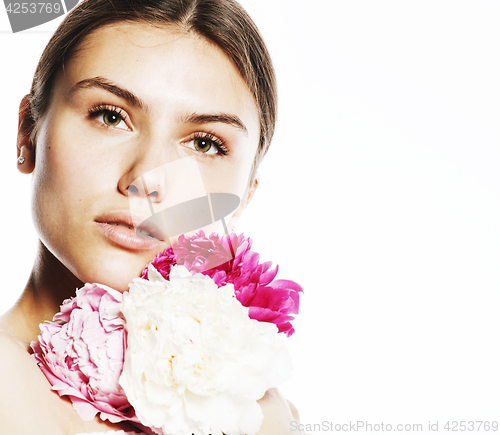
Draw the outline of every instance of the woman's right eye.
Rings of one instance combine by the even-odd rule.
[[[126,130],[130,130],[130,129],[126,122],[126,116],[125,112],[121,109],[117,107],[104,105],[98,105],[100,106],[95,106],[89,109],[89,114],[92,118],[96,118],[98,120],[103,124],[108,127],[116,128]]]

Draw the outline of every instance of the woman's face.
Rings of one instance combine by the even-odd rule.
[[[40,122],[36,148],[33,207],[35,224],[45,246],[81,281],[103,283],[122,291],[128,289],[128,284],[159,251],[165,249],[177,236],[169,223],[161,226],[163,211],[181,210],[175,205],[184,204],[209,192],[231,193],[242,199],[242,208],[248,193],[248,180],[259,139],[258,112],[250,91],[234,66],[220,49],[202,38],[174,28],[156,28],[142,24],[121,23],[103,27],[88,35],[78,51],[58,74],[52,93],[50,108]],[[191,222],[200,211],[189,206],[178,213],[178,222]],[[134,229],[152,214],[160,218],[150,225],[143,225],[140,238]]]

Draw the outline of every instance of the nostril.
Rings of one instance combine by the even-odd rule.
[[[129,191],[131,193],[138,193],[138,191],[137,187],[132,184],[129,187],[128,185],[127,191]]]
[[[158,193],[157,191],[153,191],[149,193],[148,196],[152,197],[157,198],[159,194]]]

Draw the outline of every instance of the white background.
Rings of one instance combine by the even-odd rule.
[[[500,61],[500,4],[496,1],[428,1],[242,0],[260,28],[275,62],[280,90],[280,115],[274,143],[261,168],[261,185],[239,228],[252,237],[263,259],[280,263],[280,277],[297,281],[305,288],[300,317],[295,321],[296,333],[289,341],[296,369],[294,379],[282,388],[299,409],[303,423],[366,421],[373,423],[424,423],[439,420],[442,427],[447,420],[500,420],[500,230]],[[1,97],[1,168],[3,191],[1,223],[3,230],[0,305],[2,311],[12,304],[27,280],[34,254],[36,237],[30,218],[30,178],[16,171],[15,139],[18,102],[27,91],[39,56],[56,22],[13,36],[3,8],[0,15]]]

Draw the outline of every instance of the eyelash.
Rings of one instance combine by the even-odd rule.
[[[194,140],[199,139],[203,139],[211,141],[218,151],[218,154],[207,154],[207,156],[212,156],[214,157],[222,155],[225,156],[229,154],[229,151],[226,145],[226,142],[210,132],[196,132],[190,137],[191,138],[183,143],[188,143]]]
[[[90,117],[95,118],[100,115],[106,113],[106,112],[116,114],[119,118],[125,122],[127,121],[128,117],[125,111],[119,107],[106,104],[99,104],[91,107],[88,111]],[[104,124],[105,127],[111,128],[111,126]]]
[[[218,153],[209,156],[218,156],[222,155],[225,156],[229,154],[229,151],[226,145],[226,142],[218,137],[214,134],[210,132],[195,132],[188,141],[183,142],[187,143],[193,140],[200,139],[205,139],[211,141],[218,151]],[[107,112],[115,114],[122,120],[125,122],[127,121],[128,117],[125,111],[119,107],[106,104],[99,104],[91,107],[88,111],[90,117],[95,118]],[[107,128],[112,128],[112,127],[104,123],[102,124]]]

